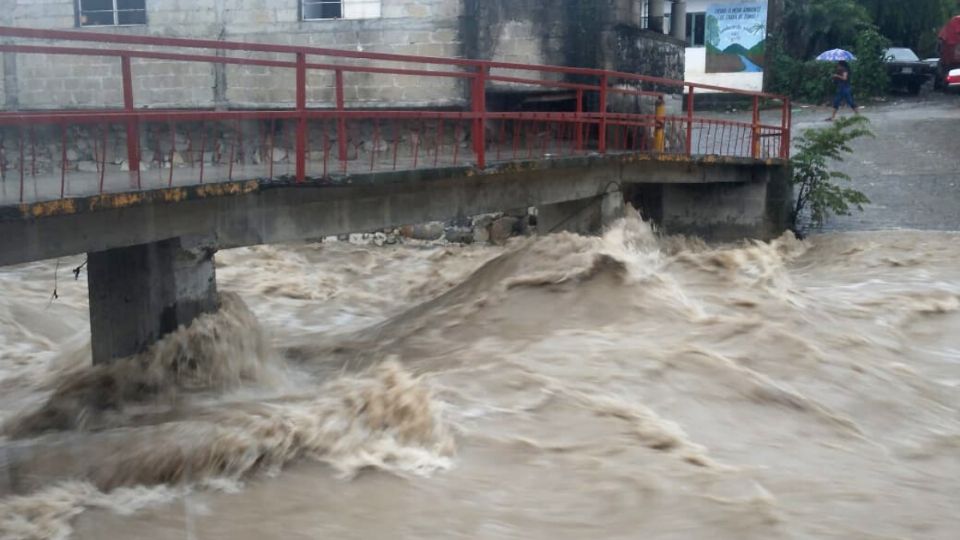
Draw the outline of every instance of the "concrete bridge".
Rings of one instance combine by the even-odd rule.
[[[538,207],[538,230],[596,232],[631,202],[669,232],[697,234],[715,240],[776,236],[785,228],[789,211],[789,103],[785,98],[595,69],[513,64],[451,58],[430,58],[288,46],[0,27],[4,54],[110,57],[121,64],[124,105],[121,109],[0,111],[0,266],[87,252],[94,363],[134,354],[200,314],[218,309],[213,256],[217,249],[315,238],[519,208]],[[161,110],[137,107],[133,90],[137,59],[279,68],[289,73],[297,88],[291,107],[235,110]],[[391,110],[389,100],[348,107],[349,76],[418,76],[426,85],[435,80],[455,80],[467,105],[461,109]],[[696,92],[737,92],[754,110],[750,120],[735,121],[696,111]],[[331,101],[307,102],[312,72],[330,73]],[[490,83],[505,84],[524,99],[501,111],[492,106]],[[522,107],[523,102],[540,104],[537,110]],[[58,44],[80,41],[90,46]]]

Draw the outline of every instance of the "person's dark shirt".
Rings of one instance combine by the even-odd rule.
[[[852,75],[850,68],[840,65],[837,69],[835,74],[838,76],[834,80],[836,84],[840,87],[849,86]],[[846,77],[844,80],[843,75],[846,72]]]

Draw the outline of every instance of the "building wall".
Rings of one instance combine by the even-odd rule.
[[[445,57],[464,57],[522,63],[604,68],[682,80],[684,59],[683,42],[641,29],[637,0],[383,0],[364,1],[364,9],[379,5],[379,17],[317,21],[298,21],[297,0],[147,0],[147,26],[80,28],[84,32],[218,39]],[[148,108],[243,107],[293,107],[295,98],[293,69],[133,59],[135,106]],[[289,163],[293,150],[290,122],[251,121],[236,123],[141,123],[139,137],[143,170],[191,166],[195,160],[221,165],[232,159],[225,149],[237,147],[234,163]],[[8,54],[4,56],[0,100],[9,109],[122,107],[122,88],[119,58]],[[347,107],[464,107],[469,88],[459,79],[347,73],[345,77]],[[115,124],[100,132],[100,126],[72,126],[66,131],[67,168],[93,170],[101,158],[120,171],[128,167],[125,126]],[[0,25],[76,30],[74,0],[2,0],[12,8],[0,11]],[[438,127],[413,121],[397,124],[400,151],[406,156],[424,140],[446,139],[445,144],[459,144],[467,153],[469,130],[456,131],[448,124],[442,138]],[[44,174],[62,166],[63,134],[56,125],[30,130],[37,144],[36,168]],[[383,150],[378,125],[351,121],[346,136],[351,160]],[[333,73],[312,70],[308,75],[308,107],[334,107]],[[338,135],[327,122],[310,122],[308,139],[314,160],[325,153],[318,150],[329,143],[335,149]],[[543,97],[524,93],[532,87],[492,83],[488,88],[501,93],[488,103],[492,111],[499,105]],[[21,136],[19,129],[0,130],[0,149]],[[0,154],[0,175],[20,165],[8,151],[5,162]],[[499,74],[539,78],[552,76],[547,73],[494,70]],[[292,55],[255,54],[257,58],[292,61]],[[191,138],[210,146],[202,153],[191,147]],[[599,107],[594,94],[586,106]],[[422,64],[391,66],[423,69]],[[281,151],[271,154],[267,148],[275,144]],[[187,50],[201,54],[216,54],[205,50]],[[310,56],[311,61],[322,62],[328,59]],[[229,57],[253,54],[230,52]]]
[[[706,49],[702,47],[688,47],[685,52],[685,81],[751,91],[760,91],[763,89],[764,73],[705,73],[706,55]]]
[[[683,79],[683,43],[666,36],[640,29],[641,9],[645,3],[640,0],[555,0],[547,2],[540,0],[465,0],[464,49],[470,57],[506,62],[602,68],[676,79]],[[530,71],[495,70],[498,75],[530,78]],[[524,90],[522,85],[499,83],[493,87],[504,90]],[[534,72],[534,78],[551,76]]]
[[[640,30],[635,27],[619,26],[606,34],[606,50],[609,51],[605,67],[618,71],[648,75],[680,81],[684,79],[685,65],[684,44],[666,35],[662,36],[646,30]],[[667,87],[659,89],[667,92],[680,91],[680,87]]]
[[[759,91],[763,90],[764,78],[764,73],[706,73],[706,48],[702,46],[688,46],[685,52],[685,81],[744,90]],[[714,4],[725,5],[743,3],[756,3],[763,0],[687,0],[687,13],[705,13],[709,6]],[[668,1],[666,5],[668,14],[670,13],[672,3]]]
[[[635,0],[381,0],[347,0],[346,15],[375,15],[378,5],[380,17],[313,21],[299,21],[298,0],[146,0],[148,25],[120,27],[83,27],[81,31],[318,46],[342,49],[446,57],[466,57],[524,63],[608,68],[678,79],[683,77],[683,43],[638,29],[643,4]],[[293,69],[134,59],[133,64],[135,102],[137,107],[291,107],[295,99]],[[5,59],[6,107],[27,109],[120,107],[122,103],[120,59],[116,58],[17,54]],[[469,88],[459,79],[349,73],[345,75],[347,107],[413,107],[464,106]],[[11,8],[0,13],[4,25],[52,29],[76,29],[75,0],[5,0]],[[308,107],[331,107],[334,103],[334,76],[329,70],[308,72]],[[540,78],[549,74],[499,70],[499,74]],[[292,55],[256,54],[258,58],[293,60]],[[525,87],[503,84],[502,89],[515,92]],[[322,57],[310,57],[312,61],[327,61]]]
[[[365,51],[452,57],[463,55],[460,34],[461,0],[380,0],[380,18],[299,21],[298,0],[146,0],[148,25],[121,27],[85,27],[83,31],[305,45]],[[227,65],[224,78],[212,64],[141,60],[133,60],[136,103],[137,107],[291,106],[295,99],[294,76],[292,69]],[[16,97],[5,99],[25,109],[61,107],[88,107],[121,106],[122,100],[119,59],[18,54],[15,61]],[[419,78],[389,75],[349,73],[345,75],[347,106],[370,106],[389,100],[393,106],[436,106],[462,104],[465,90],[459,80],[438,78],[425,85]],[[13,5],[3,16],[7,25],[51,29],[75,29],[74,0],[5,0]],[[333,102],[333,74],[313,70],[308,77],[308,106],[329,107]],[[371,14],[369,0],[347,0],[345,16]],[[292,55],[257,55],[262,58],[292,60]],[[364,3],[351,10],[349,1]],[[328,61],[322,57],[311,57],[310,61]]]

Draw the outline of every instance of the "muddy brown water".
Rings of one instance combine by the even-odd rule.
[[[170,336],[146,354],[106,367],[90,368],[85,283],[69,273],[82,259],[42,262],[0,270],[0,403],[4,434],[0,442],[0,538],[258,539],[263,538],[730,538],[955,538],[960,521],[960,234],[944,232],[841,233],[717,247],[682,238],[660,238],[633,216],[594,239],[565,234],[513,241],[505,247],[417,245],[375,246],[339,242],[232,250],[217,254],[224,310]],[[55,272],[58,298],[50,300]]]

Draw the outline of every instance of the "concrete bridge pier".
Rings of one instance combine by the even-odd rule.
[[[214,262],[214,249],[186,238],[174,238],[154,242],[89,253],[87,265],[93,363],[102,363],[142,352],[163,336],[172,332],[182,325],[189,325],[198,315],[216,311],[218,307]]]
[[[627,199],[645,218],[653,221],[664,233],[696,236],[708,241],[728,242],[749,238],[768,240],[780,236],[788,227],[794,199],[789,167],[756,167],[740,182],[694,183],[670,183],[630,184],[626,186]]]
[[[563,231],[586,235],[602,232],[603,228],[624,215],[624,197],[621,191],[615,190],[594,197],[538,206],[537,226],[540,234],[548,234]]]

